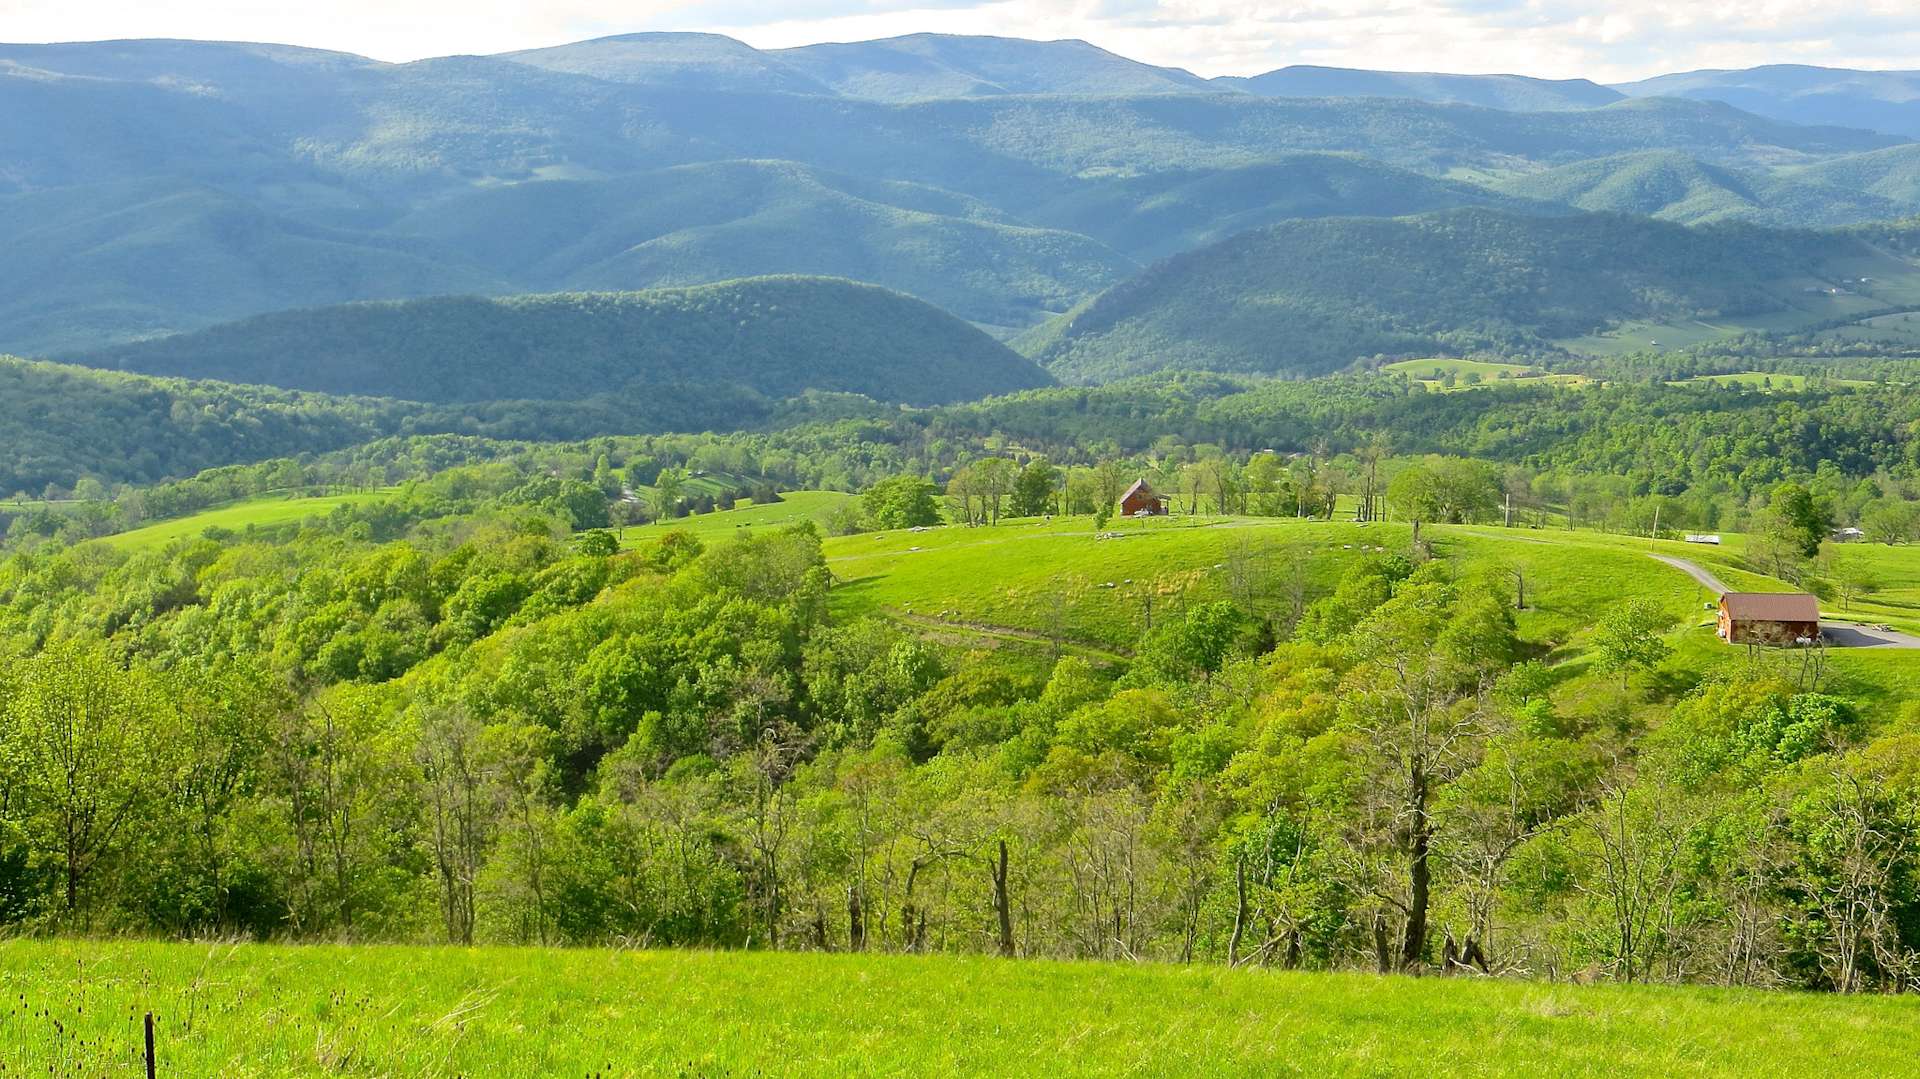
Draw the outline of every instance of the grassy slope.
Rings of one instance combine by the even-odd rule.
[[[1543,383],[1559,385],[1581,386],[1590,384],[1591,379],[1584,375],[1564,373],[1550,374],[1526,365],[1455,358],[1433,358],[1400,361],[1380,367],[1382,372],[1403,374],[1418,381],[1430,391],[1448,390],[1442,381],[1444,374],[1451,373],[1459,380],[1452,389],[1459,390],[1525,380],[1528,385]],[[1470,383],[1464,381],[1468,375],[1480,375],[1480,382]]]
[[[1920,1048],[1920,1011],[1905,997],[1857,998],[1699,989],[1596,987],[977,958],[369,947],[20,942],[0,943],[0,994],[20,1004],[0,1016],[0,1041],[27,1074],[86,1074],[136,1067],[141,1013],[155,1011],[162,1074],[284,1076],[344,1072],[374,1075],[1114,1075],[1753,1075],[1898,1074]]]
[[[761,527],[776,527],[808,520],[819,522],[833,509],[854,497],[846,493],[827,491],[784,492],[780,502],[756,505],[745,499],[738,508],[621,530],[621,538],[630,545],[656,539],[670,531],[687,531],[705,542],[729,538],[744,528]]]
[[[198,536],[210,529],[216,528],[239,532],[251,527],[264,527],[292,523],[328,514],[338,506],[363,503],[381,497],[382,492],[370,491],[309,497],[265,496],[210,509],[191,516],[163,521],[109,537],[104,542],[126,549],[141,549],[161,546],[176,539]]]

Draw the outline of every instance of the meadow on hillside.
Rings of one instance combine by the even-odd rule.
[[[0,1046],[8,1074],[68,1076],[138,1073],[144,1014],[155,1012],[159,1076],[339,1074],[433,1077],[489,1075],[903,1075],[1091,1076],[1130,1073],[1226,1076],[1696,1076],[1900,1074],[1920,1050],[1915,1001],[1690,988],[1554,985],[1129,964],[935,957],[747,953],[7,941],[0,944]]]

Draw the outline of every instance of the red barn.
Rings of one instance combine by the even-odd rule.
[[[1720,598],[1717,633],[1730,644],[1791,645],[1801,640],[1818,641],[1820,633],[1817,599],[1813,595],[1802,593],[1727,593]]]
[[[1143,478],[1129,488],[1122,496],[1120,502],[1120,511],[1123,516],[1158,516],[1167,514],[1167,502],[1164,497],[1156,495]]]

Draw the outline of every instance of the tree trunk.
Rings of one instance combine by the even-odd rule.
[[[1426,811],[1426,778],[1423,772],[1416,768],[1412,775],[1412,816],[1408,850],[1409,858],[1409,901],[1400,959],[1400,969],[1411,970],[1423,957],[1427,934],[1427,921],[1431,887],[1431,870],[1429,859],[1431,840],[1431,824]]]
[[[851,951],[858,952],[864,950],[866,941],[866,926],[861,889],[857,886],[848,889],[849,947]]]
[[[1001,956],[1010,958],[1015,955],[1015,944],[1013,935],[1008,884],[1008,848],[1005,840],[998,840],[998,857],[993,873],[994,897],[999,933],[999,951]]]
[[[1245,856],[1242,854],[1236,858],[1236,909],[1228,951],[1228,964],[1230,968],[1237,966],[1239,949],[1243,940],[1246,918],[1248,913]]]

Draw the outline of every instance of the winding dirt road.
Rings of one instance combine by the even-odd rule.
[[[1830,646],[1851,648],[1920,649],[1920,636],[1868,624],[1823,619],[1822,635]],[[1650,557],[1684,572],[1717,595],[1724,594],[1731,590],[1707,569],[1686,559],[1658,554],[1648,553]]]

